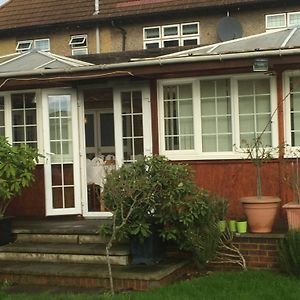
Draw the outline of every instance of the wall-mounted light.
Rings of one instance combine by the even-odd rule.
[[[268,71],[268,59],[266,58],[258,58],[254,60],[253,65],[253,71],[258,72],[264,72]]]

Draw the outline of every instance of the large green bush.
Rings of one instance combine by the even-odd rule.
[[[27,187],[31,184],[34,179],[33,171],[34,171],[39,155],[36,149],[30,147],[25,145],[21,145],[17,147],[10,145],[5,137],[0,136],[0,218],[4,216],[5,211],[13,197],[20,193],[23,188]]]
[[[174,240],[180,248],[191,251],[201,264],[212,258],[215,252],[220,235],[216,225],[220,209],[220,205],[224,205],[224,200],[211,194],[205,190],[199,188],[193,183],[191,170],[184,164],[171,163],[163,156],[156,155],[152,157],[145,157],[131,164],[124,165],[119,169],[108,174],[104,190],[104,197],[106,206],[115,216],[117,225],[122,223],[129,210],[131,210],[130,216],[126,222],[126,226],[122,226],[117,234],[117,239],[122,239],[132,235],[138,237],[141,241],[150,235],[153,223],[159,224],[161,237],[165,240]]]

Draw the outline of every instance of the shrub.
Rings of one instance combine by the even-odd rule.
[[[39,155],[36,149],[30,147],[25,145],[21,145],[17,147],[10,145],[5,137],[0,137],[0,218],[4,216],[5,211],[13,197],[20,193],[22,189],[29,186],[34,179],[33,172],[35,168]]]
[[[132,236],[136,236],[141,241],[150,236],[152,225],[157,223],[160,230],[160,236],[165,240],[174,240],[181,249],[192,251],[200,265],[211,259],[214,255],[220,235],[216,225],[219,215],[221,204],[223,210],[225,201],[219,197],[212,195],[205,190],[198,188],[193,181],[191,171],[186,165],[171,163],[163,156],[156,155],[152,157],[145,157],[131,164],[125,165],[107,175],[104,191],[105,206],[114,214],[115,225],[118,229],[116,236],[118,240]],[[126,216],[129,216],[126,225],[120,227]],[[112,230],[106,227],[104,231],[108,234]]]
[[[300,231],[298,230],[289,230],[285,235],[283,239],[279,241],[279,260],[282,270],[292,275],[300,276]]]

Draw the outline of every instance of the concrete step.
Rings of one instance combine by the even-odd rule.
[[[52,233],[54,234],[48,233],[15,233],[15,237],[17,242],[32,243],[70,243],[74,244],[96,243],[105,244],[108,240],[108,238],[101,236],[98,234],[58,234]]]
[[[0,261],[11,260],[15,261],[48,262],[82,263],[89,264],[93,264],[106,263],[106,259],[105,244],[93,244],[53,243],[34,243],[16,242],[11,244],[0,247]],[[122,244],[116,244],[110,251],[112,264],[121,265],[127,265],[129,262],[129,252],[128,245]]]
[[[0,280],[6,280],[13,284],[33,284],[37,285],[86,287],[93,288],[97,287],[104,288],[109,288],[109,283],[107,265],[103,264],[74,264],[59,262],[60,263],[40,262],[27,262],[5,261],[0,261]],[[183,277],[190,268],[190,263],[186,261],[176,261],[165,261],[155,265],[149,266],[142,265],[114,266],[112,268],[114,283],[117,290],[131,289],[140,290],[165,284],[170,283]]]

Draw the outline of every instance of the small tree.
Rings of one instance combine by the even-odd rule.
[[[5,212],[13,197],[20,193],[22,189],[29,186],[33,182],[34,178],[33,172],[38,161],[39,155],[37,150],[33,148],[26,145],[21,145],[17,147],[10,145],[5,137],[0,137],[0,218],[4,216]]]
[[[247,159],[251,159],[249,160],[255,165],[256,173],[256,189],[257,197],[260,198],[262,197],[262,185],[261,170],[264,162],[273,158],[273,153],[278,149],[275,149],[269,146],[264,145],[262,139],[262,135],[260,135],[253,139],[252,143],[244,142],[244,146],[243,146],[242,150],[246,155],[247,153]]]

